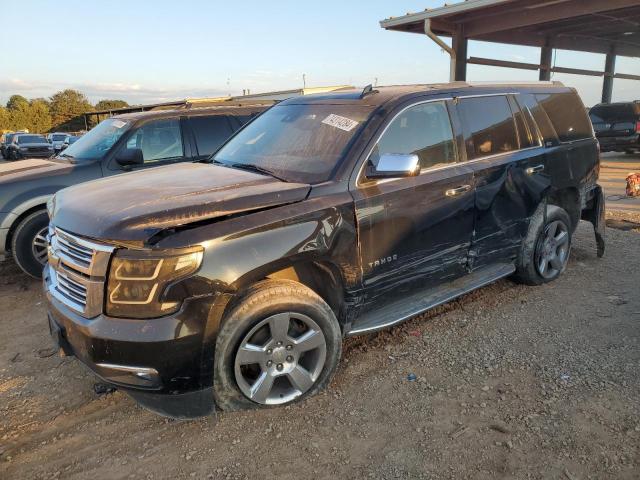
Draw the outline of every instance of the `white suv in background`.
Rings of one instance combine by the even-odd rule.
[[[69,135],[69,134],[62,132],[55,132],[47,134],[47,140],[53,147],[56,153],[60,152],[65,141]]]

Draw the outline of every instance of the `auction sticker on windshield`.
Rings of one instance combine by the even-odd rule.
[[[354,129],[358,124],[358,122],[351,119],[334,114],[331,114],[325,118],[321,123],[335,127],[348,132]]]
[[[120,120],[114,120],[112,124],[113,126],[117,128],[121,128],[126,125],[126,122],[124,122]]]

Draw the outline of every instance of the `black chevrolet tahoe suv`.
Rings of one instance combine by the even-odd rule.
[[[0,257],[10,252],[23,271],[35,277],[40,277],[47,257],[46,235],[48,222],[45,203],[60,189],[86,181],[130,171],[141,170],[168,164],[206,159],[234,132],[250,119],[265,110],[269,105],[234,106],[162,110],[125,114],[106,119],[56,157],[46,160],[29,159],[14,163],[0,164]],[[43,139],[45,151],[49,147],[46,157],[53,155],[53,148]],[[34,135],[13,135],[18,139]],[[24,156],[33,156],[27,151]]]
[[[370,332],[397,324],[428,309],[508,275],[533,286],[554,280],[566,269],[573,233],[582,218],[594,223],[599,256],[604,253],[603,194],[597,183],[599,168],[598,145],[583,104],[574,90],[555,84],[488,86],[455,83],[439,85],[381,87],[306,96],[282,101],[239,131],[206,163],[183,164],[84,184],[59,192],[50,204],[49,261],[44,276],[50,333],[65,353],[76,357],[106,382],[123,389],[148,409],[170,416],[186,418],[206,414],[216,405],[225,410],[289,404],[326,388],[339,362],[342,337]]]
[[[619,102],[621,103],[601,104],[595,106],[590,109],[589,114],[595,130],[596,136],[599,141],[602,153],[612,151],[632,154],[640,152],[640,102]]]

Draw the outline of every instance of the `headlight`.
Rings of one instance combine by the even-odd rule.
[[[111,263],[107,290],[106,313],[111,316],[133,318],[150,318],[162,316],[173,313],[179,309],[181,302],[173,300],[168,302],[162,295],[168,286],[195,273],[202,262],[203,250],[199,248],[176,252],[157,253],[126,250],[119,250]]]

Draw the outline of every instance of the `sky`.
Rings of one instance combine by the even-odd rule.
[[[379,0],[304,2],[284,0],[258,1],[143,0],[77,1],[31,1],[0,0],[3,20],[0,35],[3,52],[0,70],[0,103],[5,103],[11,94],[21,94],[28,98],[47,97],[62,89],[74,88],[84,92],[93,104],[101,99],[124,99],[133,105],[195,97],[238,95],[247,88],[253,93],[302,87],[304,73],[307,86],[427,83],[448,81],[449,56],[425,36],[383,30],[378,24],[381,19],[440,6],[445,0]],[[470,41],[468,55],[535,63],[539,63],[539,49]],[[470,65],[467,79],[479,81],[537,80],[538,72]],[[601,78],[557,74],[552,78],[577,88],[587,106],[598,103],[601,93]],[[604,55],[557,51],[555,61],[557,66],[603,70]],[[614,101],[640,99],[640,82],[615,79]],[[640,59],[618,57],[617,72],[640,74]]]

